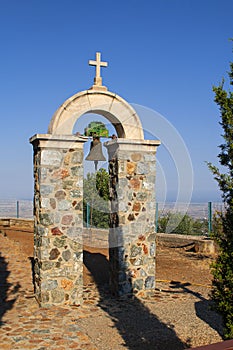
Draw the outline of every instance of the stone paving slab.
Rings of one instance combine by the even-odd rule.
[[[7,238],[0,235],[0,326],[0,335],[1,343],[0,348],[13,350],[18,349],[33,349],[37,350],[54,349],[64,350],[69,349],[83,349],[92,350],[97,349],[92,343],[86,334],[82,333],[77,323],[77,319],[88,317],[94,312],[92,304],[88,304],[81,307],[64,307],[40,308],[35,300],[33,292],[32,280],[29,271],[31,271],[30,260],[20,250],[18,245]]]

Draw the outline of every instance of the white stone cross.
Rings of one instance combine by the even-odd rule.
[[[96,75],[94,79],[94,85],[101,86],[102,86],[102,79],[100,75],[100,67],[106,67],[108,66],[108,62],[101,62],[101,54],[100,52],[96,52],[96,61],[92,60],[89,60],[89,65],[96,66]]]

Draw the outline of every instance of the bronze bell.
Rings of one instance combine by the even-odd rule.
[[[96,172],[97,170],[98,161],[106,161],[106,159],[103,154],[102,149],[102,145],[99,136],[93,136],[93,141],[91,142],[90,151],[86,158],[84,159],[90,161],[94,161],[95,167]]]

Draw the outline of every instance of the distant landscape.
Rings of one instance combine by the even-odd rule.
[[[168,212],[180,212],[184,214],[186,213],[196,219],[203,219],[208,218],[208,202],[204,203],[190,203],[189,205],[186,203],[177,203],[173,202],[165,203],[160,203],[159,201],[158,206],[159,216],[166,214]],[[33,201],[29,200],[17,200],[5,199],[0,201],[0,217],[12,217],[29,218],[33,218]],[[219,202],[212,202],[212,213],[223,210],[223,203]]]
[[[1,218],[6,217],[15,217],[26,218],[30,219],[33,218],[33,201],[29,200],[18,200],[20,201],[8,199],[3,199],[5,200],[0,200],[0,216]]]

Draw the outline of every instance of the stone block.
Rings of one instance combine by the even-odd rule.
[[[45,271],[48,270],[52,269],[54,266],[54,262],[48,261],[42,261],[41,265],[41,269]]]
[[[40,223],[44,226],[48,226],[53,224],[54,222],[54,214],[52,213],[40,213],[39,217]]]
[[[141,254],[142,252],[142,247],[134,245],[133,245],[130,250],[130,257],[136,257],[136,256]]]
[[[65,294],[64,291],[56,289],[57,290],[52,290],[51,293],[51,302],[57,304],[65,303],[64,302],[65,298]]]
[[[133,282],[132,286],[135,291],[135,289],[138,290],[142,290],[143,288],[143,279],[137,279]]]
[[[42,281],[41,286],[42,290],[46,291],[50,291],[56,289],[58,286],[58,284],[56,280],[51,280],[50,279]]]
[[[142,158],[142,154],[137,152],[138,153],[132,153],[131,155],[131,159],[133,162],[137,162],[141,160]]]
[[[67,279],[62,279],[61,282],[61,287],[66,291],[70,291],[73,287],[73,282],[71,280]]]
[[[75,151],[75,153],[74,151],[71,157],[71,163],[74,164],[81,164],[83,161],[83,152],[79,151]]]
[[[62,218],[61,224],[64,225],[70,225],[72,223],[73,219],[74,219],[72,214],[66,214],[68,215],[64,215]]]
[[[58,201],[59,200],[65,199],[66,195],[66,192],[63,190],[59,190],[55,192],[55,197]]]
[[[78,198],[82,197],[82,192],[78,189],[74,189],[70,191],[70,196],[73,198]]]
[[[136,196],[137,200],[140,201],[146,201],[148,196],[146,192],[143,192],[141,191],[137,193]]]
[[[65,261],[69,261],[71,259],[72,255],[70,250],[66,250],[62,252],[62,256]]]
[[[62,161],[63,157],[61,152],[56,150],[42,150],[41,153],[41,165],[48,166],[52,166],[57,167],[61,166]]]
[[[70,201],[64,199],[59,201],[58,202],[57,206],[58,210],[65,211],[66,211],[71,209],[71,205]]]
[[[53,248],[53,250],[52,248],[49,254],[49,260],[53,260],[57,259],[60,254],[60,252],[57,248]]]
[[[156,249],[155,242],[152,242],[150,245],[150,256],[154,257],[155,255]]]
[[[71,173],[73,177],[82,176],[83,171],[83,167],[79,166],[76,166],[71,168]]]
[[[154,289],[155,287],[155,277],[153,276],[148,276],[145,281],[145,289]]]
[[[140,189],[141,185],[141,184],[140,180],[136,178],[132,178],[131,180],[130,178],[129,184],[130,182],[130,186],[133,190],[138,191]]]
[[[62,183],[62,187],[64,190],[68,190],[66,189],[70,190],[73,189],[74,183],[74,181],[70,180],[64,180]]]
[[[127,170],[127,174],[129,175],[133,175],[136,171],[136,164],[133,162],[128,161],[127,164],[127,168],[126,166]]]
[[[53,241],[53,245],[58,248],[64,247],[66,244],[66,240],[65,236],[60,237],[62,238],[58,237],[56,237]]]
[[[148,163],[140,162],[138,162],[137,167],[137,174],[148,174],[149,172],[149,167]]]
[[[48,198],[43,197],[41,200],[41,208],[46,209],[50,209],[50,199]]]
[[[41,195],[48,195],[54,192],[54,186],[50,185],[43,185],[43,183],[40,187],[40,191]]]

